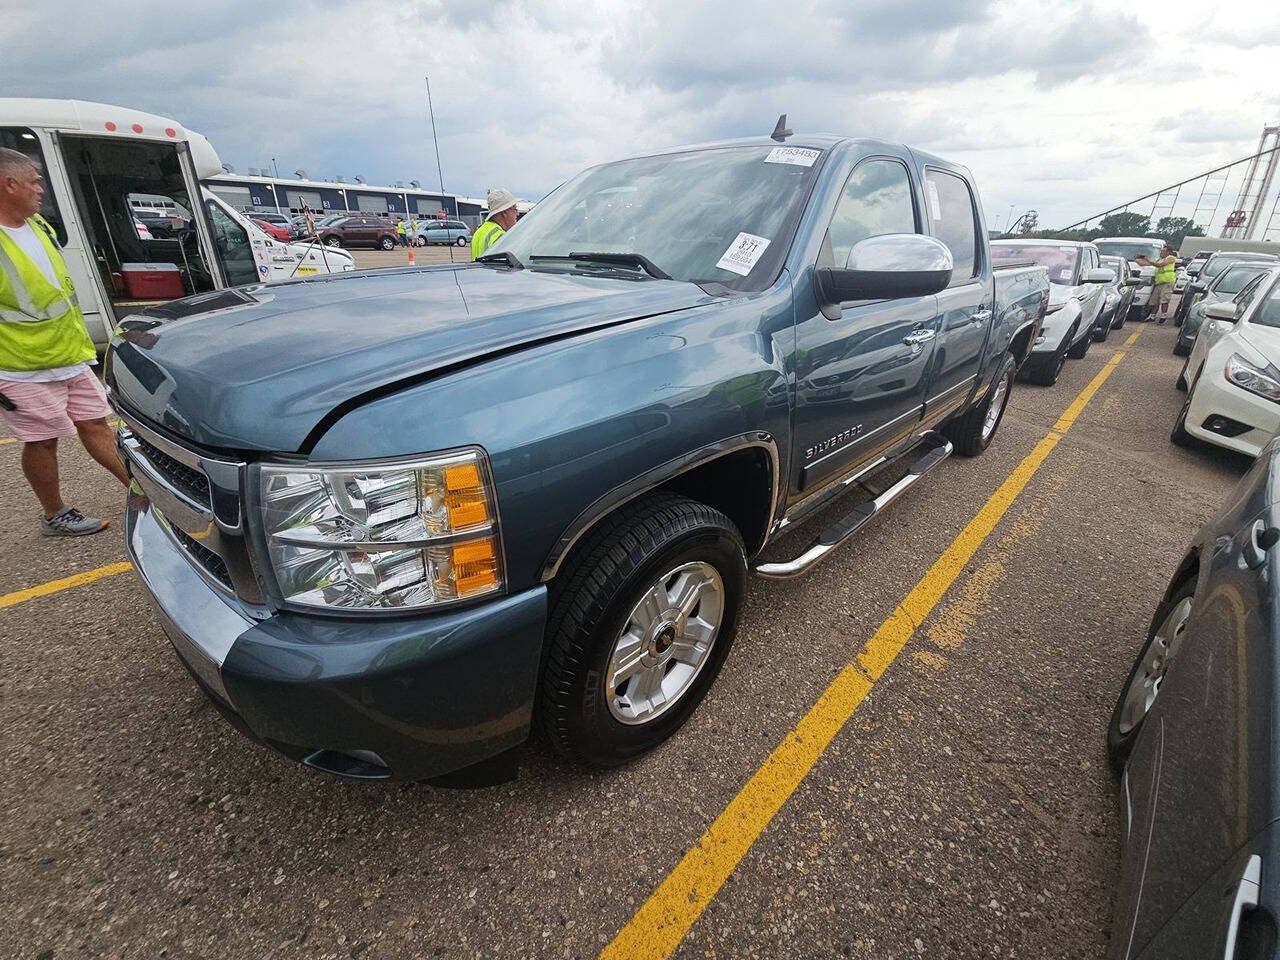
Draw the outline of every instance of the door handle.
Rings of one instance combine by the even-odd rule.
[[[992,318],[992,311],[984,309],[978,311],[971,316],[971,322],[975,325],[979,325],[986,322]]]
[[[1245,910],[1257,907],[1260,882],[1261,859],[1257,854],[1250,856],[1240,880],[1237,886],[1225,942],[1224,960],[1233,960],[1241,917]]]
[[[924,329],[914,331],[903,338],[903,343],[912,346],[919,346],[931,341],[936,337],[936,333],[932,330],[928,329]]]
[[[1274,528],[1267,528],[1263,520],[1259,519],[1254,522],[1243,550],[1243,557],[1247,566],[1255,571],[1266,564],[1266,552],[1280,540],[1280,529]]]

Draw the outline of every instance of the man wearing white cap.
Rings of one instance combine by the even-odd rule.
[[[482,255],[508,230],[517,222],[516,199],[507,189],[497,188],[489,191],[487,199],[488,215],[486,221],[473,233],[471,246],[472,260],[476,259]]]

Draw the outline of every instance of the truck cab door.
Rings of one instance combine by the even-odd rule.
[[[938,294],[940,329],[929,378],[924,417],[926,422],[934,424],[950,414],[970,396],[977,380],[986,344],[992,327],[994,288],[992,270],[985,240],[979,233],[980,220],[972,190],[966,180],[952,172],[926,166],[923,174],[929,231],[951,249],[954,263],[952,281],[947,289]]]
[[[796,315],[796,407],[794,416],[792,489],[803,499],[862,463],[870,461],[917,430],[923,407],[927,371],[938,331],[935,296],[843,303],[840,317],[830,320],[815,306],[810,316]],[[904,161],[893,157],[871,157],[861,160],[848,177],[826,231],[817,265],[843,265],[856,242],[874,235],[920,232],[910,173]]]

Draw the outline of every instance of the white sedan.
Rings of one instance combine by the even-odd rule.
[[[1205,320],[1184,371],[1189,391],[1171,435],[1172,442],[1186,447],[1199,440],[1256,457],[1280,428],[1280,266],[1268,269],[1232,300],[1210,304],[1205,311]]]

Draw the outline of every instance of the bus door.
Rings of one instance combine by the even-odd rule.
[[[202,223],[199,188],[194,186],[185,144],[56,133],[52,134],[84,234],[86,250],[111,306],[110,324],[146,306],[223,287]],[[175,214],[160,221],[140,221],[131,202],[142,194],[172,201]]]

